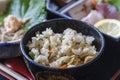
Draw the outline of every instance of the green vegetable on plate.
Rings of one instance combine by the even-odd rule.
[[[0,25],[3,25],[3,21],[5,17],[11,14],[14,15],[19,18],[22,19],[28,18],[29,20],[23,27],[24,30],[26,30],[35,25],[45,20],[46,16],[46,12],[45,7],[46,1],[44,0],[9,0],[8,5],[7,3],[6,11],[4,13],[0,13]]]

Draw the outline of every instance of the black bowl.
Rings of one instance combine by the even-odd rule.
[[[46,72],[50,73],[53,72],[57,74],[61,74],[62,76],[67,75],[68,75],[76,79],[77,80],[78,80],[80,76],[86,76],[88,73],[88,75],[92,73],[92,69],[96,67],[91,67],[96,64],[97,64],[97,61],[99,61],[101,55],[102,55],[104,47],[104,39],[100,32],[95,28],[91,25],[84,22],[71,19],[55,19],[57,20],[53,19],[55,20],[50,20],[39,24],[33,27],[26,32],[21,41],[20,44],[21,51],[24,57],[26,63],[28,67],[35,77],[37,77],[37,74],[42,72]],[[66,28],[70,28],[82,33],[85,35],[87,35],[94,36],[95,40],[93,43],[97,49],[98,52],[96,56],[90,61],[86,63],[76,67],[68,68],[65,69],[53,68],[46,66],[44,66],[33,61],[28,54],[29,52],[29,51],[26,45],[27,45],[28,41],[32,39],[30,38],[36,35],[34,34],[38,31],[41,32],[45,30],[47,30],[45,29],[50,27],[55,33],[62,33]]]

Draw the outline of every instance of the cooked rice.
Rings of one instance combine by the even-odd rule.
[[[47,28],[45,32],[44,30],[41,34],[38,32],[37,32],[35,37],[32,37],[32,40],[28,42],[27,47],[29,48],[30,52],[30,53],[34,54],[34,61],[38,63],[43,64],[43,65],[58,68],[63,68],[74,67],[85,63],[89,61],[93,58],[94,58],[97,52],[95,46],[93,45],[92,44],[94,40],[94,37],[92,36],[88,36],[84,35],[81,33],[77,33],[75,30],[68,28],[61,34],[62,33],[54,33],[52,29],[51,28]]]

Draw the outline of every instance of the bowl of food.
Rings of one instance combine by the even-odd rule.
[[[21,54],[20,55],[19,43],[21,39],[21,38],[26,31],[31,27],[37,24],[46,20],[59,17],[62,17],[58,15],[48,11],[45,6],[46,6],[46,1],[44,0],[36,1],[26,0],[28,1],[12,0],[0,0],[0,5],[3,5],[0,8],[0,59],[6,58],[10,58],[20,56]]]
[[[111,47],[111,49],[115,48],[115,47],[117,48],[120,44],[120,20],[119,22],[120,18],[120,12],[119,3],[118,5],[119,1],[119,0],[114,1],[112,0],[78,0],[73,3],[74,4],[69,4],[60,9],[59,8],[59,13],[61,13],[61,14],[70,18],[84,21],[93,25],[100,30],[103,34],[105,38],[105,41],[107,45],[107,47]]]
[[[74,78],[78,77],[82,74],[81,73],[85,75],[86,73],[86,70],[88,70],[87,72],[89,72],[90,66],[91,65],[99,59],[103,52],[104,46],[104,39],[100,32],[95,28],[91,25],[84,22],[71,19],[56,19],[52,20],[49,20],[45,22],[43,22],[33,27],[26,32],[21,41],[20,44],[21,51],[24,57],[26,63],[30,70],[30,73],[31,71],[36,78],[39,73],[39,75],[42,74],[55,75],[59,77],[61,76],[63,77],[69,76]],[[70,79],[69,77],[68,78],[67,80],[71,80]],[[82,73],[83,70],[84,73]],[[60,76],[57,75],[60,74]]]

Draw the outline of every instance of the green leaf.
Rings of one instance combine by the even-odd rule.
[[[30,6],[27,11],[25,15],[24,14],[24,18],[30,18],[30,21],[26,24],[25,25],[26,28],[28,26],[29,28],[29,25],[33,26],[41,22],[45,19],[46,15],[45,6],[45,0],[31,0],[29,6],[30,4]]]
[[[32,0],[12,0],[9,11],[9,14],[12,14],[20,18],[23,18],[26,12],[29,7],[29,2]]]
[[[120,0],[108,0],[108,2],[116,7],[119,12],[120,12]]]
[[[4,15],[0,14],[0,25],[3,25],[4,22],[3,21],[6,15]]]
[[[0,23],[3,23],[4,17],[10,14],[14,15],[19,18],[22,19],[29,18],[30,19],[23,27],[23,29],[27,30],[28,29],[33,26],[41,22],[46,18],[46,14],[45,7],[46,1],[44,0],[11,0],[10,5],[8,5],[7,11],[9,11],[5,14],[7,15],[1,14],[0,17]]]

